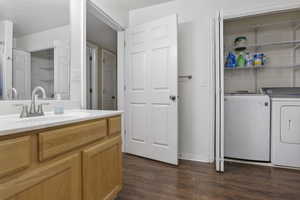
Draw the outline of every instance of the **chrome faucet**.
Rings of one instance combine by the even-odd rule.
[[[46,92],[44,88],[40,86],[39,86],[35,88],[34,89],[32,92],[31,107],[30,105],[29,117],[39,116],[43,116],[44,115],[43,108],[43,104],[38,105],[38,108],[36,104],[37,104],[38,97],[37,93],[38,91],[42,92],[42,98],[45,99],[46,99]]]
[[[7,95],[8,99],[15,100],[13,99],[18,99],[18,92],[16,88],[12,87],[13,88],[8,89],[8,94]]]
[[[18,99],[18,92],[16,88],[12,88],[12,99]]]
[[[20,104],[16,104],[17,107],[22,107],[22,112],[21,110],[20,118],[27,118],[31,117],[44,116],[43,105],[49,105],[49,103],[44,103],[37,105],[38,97],[37,93],[39,90],[42,94],[42,98],[45,99],[46,99],[46,92],[44,88],[40,86],[39,86],[35,88],[34,89],[32,92],[32,96],[31,103],[29,111],[28,110],[28,106],[26,105]]]

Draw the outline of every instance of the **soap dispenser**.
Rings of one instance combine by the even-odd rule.
[[[54,107],[54,113],[55,115],[64,114],[64,105],[61,99],[61,96],[58,92],[55,96],[56,101],[57,101]]]

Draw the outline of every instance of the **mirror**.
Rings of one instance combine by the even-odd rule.
[[[70,4],[69,0],[45,0],[41,1],[33,0],[20,1],[2,0],[0,3],[0,100],[27,100],[31,99],[31,94],[35,87],[40,86],[44,88],[47,95],[47,99],[53,99],[57,93],[65,100],[70,98],[70,18]]]

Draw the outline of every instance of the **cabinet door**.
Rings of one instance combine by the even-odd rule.
[[[84,200],[110,200],[115,198],[122,187],[122,165],[121,142],[121,137],[116,137],[111,139],[104,142],[98,144],[88,149],[83,152],[83,192]]]
[[[22,176],[0,184],[0,199],[3,200],[80,200],[81,195],[80,174],[80,158],[79,154],[76,154],[55,162],[53,162]]]

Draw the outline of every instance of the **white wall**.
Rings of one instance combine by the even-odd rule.
[[[213,88],[212,73],[213,66],[211,60],[212,44],[211,40],[213,36],[210,31],[211,23],[211,18],[216,16],[218,10],[224,9],[224,11],[236,11],[240,10],[244,12],[251,9],[258,8],[263,9],[284,4],[293,3],[299,3],[299,0],[254,0],[250,1],[230,0],[225,1],[219,0],[175,0],[175,1],[151,7],[131,11],[129,17],[129,22],[130,26],[135,25],[165,16],[172,14],[177,13],[179,17],[179,70],[180,74],[193,74],[193,80],[180,83],[179,91],[180,97],[179,137],[180,139],[179,148],[183,158],[204,161],[213,161],[214,154],[213,151],[213,128],[214,108],[213,101],[214,95]]]
[[[15,44],[17,49],[25,50],[30,52],[35,51],[52,48],[54,47],[54,41],[58,40],[59,41],[70,41],[70,26],[68,25],[66,26],[58,27],[56,28],[28,35],[21,37],[15,39]]]

